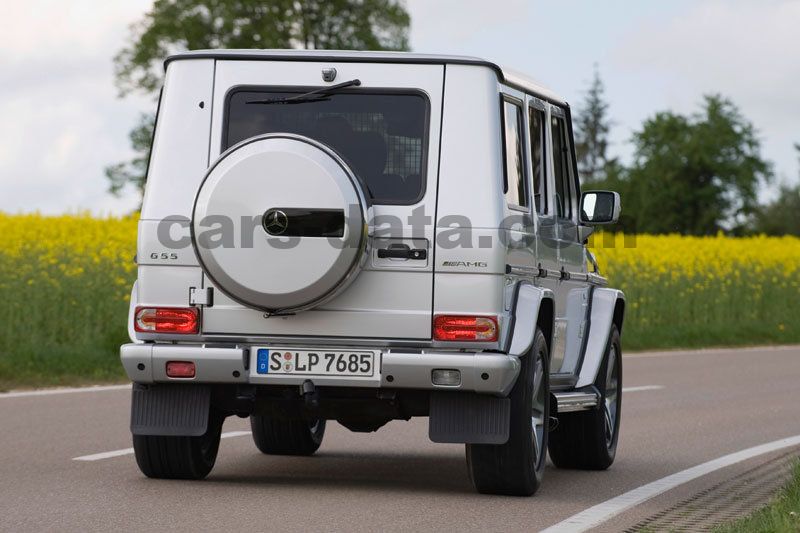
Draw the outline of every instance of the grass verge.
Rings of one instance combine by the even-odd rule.
[[[602,272],[608,277],[610,286],[622,289],[626,295],[626,318],[623,337],[623,348],[633,350],[690,348],[800,343],[800,239],[793,237],[757,237],[735,238],[720,235],[706,237],[600,234],[591,242]]]
[[[0,344],[0,389],[7,389],[120,381],[125,377],[118,356],[119,345],[127,340],[127,320],[130,292],[136,273],[135,255],[136,220],[131,218],[96,218],[86,215],[51,217],[36,215],[5,215],[0,213]]]
[[[52,349],[48,351],[30,353],[20,352],[12,354],[0,354],[0,392],[18,389],[30,389],[43,387],[92,385],[99,384],[123,383],[128,380],[119,361],[117,350],[87,349],[76,354],[67,349]]]
[[[800,531],[800,460],[794,466],[792,479],[770,504],[748,516],[731,523],[719,527],[713,530],[717,533],[751,533],[755,532],[774,533],[792,533]]]

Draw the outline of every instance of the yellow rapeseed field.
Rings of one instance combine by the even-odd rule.
[[[94,218],[86,214],[61,216],[9,215],[0,213],[0,363],[0,387],[21,384],[40,384],[113,379],[123,376],[117,359],[118,347],[125,340],[128,302],[136,267],[134,261],[137,223],[135,218]]]
[[[636,348],[692,346],[705,346],[717,344],[754,344],[770,342],[796,342],[800,340],[800,239],[793,237],[727,237],[723,235],[708,237],[601,234],[593,237],[591,244],[602,273],[609,278],[611,285],[622,288],[626,293],[628,303],[624,344]]]
[[[135,276],[136,217],[94,218],[86,214],[58,216],[0,214],[0,388],[25,384],[69,383],[124,377],[117,359],[118,346],[125,341],[129,292]],[[626,291],[628,302],[623,342],[627,349],[778,342],[800,342],[800,239],[756,237],[749,238],[628,235],[594,235],[592,244],[603,274],[608,276],[612,285]]]

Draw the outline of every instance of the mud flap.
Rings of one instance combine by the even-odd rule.
[[[500,444],[507,442],[509,435],[510,413],[510,399],[472,393],[454,392],[432,392],[430,399],[429,424],[429,437],[431,441],[441,443]]]
[[[200,385],[170,384],[146,385],[134,384],[132,394],[131,419],[131,432],[135,435],[164,436],[200,436],[206,433],[208,425],[211,391],[209,386]]]

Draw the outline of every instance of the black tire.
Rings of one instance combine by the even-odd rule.
[[[225,417],[215,414],[211,414],[206,433],[199,437],[155,436],[133,435],[133,445],[136,461],[139,468],[144,475],[151,478],[166,479],[184,479],[199,480],[204,478],[211,472],[216,460],[220,443],[222,424]]]
[[[466,457],[470,477],[477,491],[481,493],[520,496],[532,496],[540,486],[545,467],[549,428],[549,353],[546,339],[541,330],[537,328],[531,349],[521,360],[522,366],[519,377],[509,396],[511,403],[509,441],[500,445],[466,444]],[[537,439],[533,427],[534,394],[540,408],[535,412],[541,437]],[[535,380],[540,381],[537,388]]]
[[[618,440],[621,415],[622,389],[622,356],[619,333],[616,326],[612,326],[603,360],[594,385],[601,395],[598,407],[591,410],[558,415],[558,425],[550,435],[549,450],[551,461],[559,468],[594,470],[604,470],[610,467],[615,458]],[[612,422],[607,424],[607,417]],[[608,428],[612,429],[610,436]]]
[[[253,439],[258,449],[264,454],[281,455],[309,456],[315,453],[322,443],[326,424],[326,420],[318,420],[310,422],[305,420],[289,420],[273,419],[266,416],[252,415],[250,419]]]

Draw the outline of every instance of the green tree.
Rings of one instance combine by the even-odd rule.
[[[800,184],[794,186],[780,185],[778,197],[774,201],[760,208],[755,218],[754,230],[758,233],[763,233],[771,235],[793,235],[800,236]],[[800,160],[800,144],[795,144],[796,149]]]
[[[118,163],[107,167],[105,171],[106,175],[109,180],[109,191],[115,195],[120,195],[128,184],[133,184],[142,196],[144,189],[144,176],[147,169],[148,159],[155,119],[155,115],[142,113],[139,119],[139,123],[129,134],[131,145],[136,155],[130,161]]]
[[[690,116],[684,116],[670,112],[662,112],[645,121],[642,129],[634,134],[634,163],[627,173],[624,185],[626,212],[629,221],[637,232],[658,233],[677,232],[686,234],[707,235],[723,230],[738,231],[750,220],[757,210],[757,189],[772,178],[772,165],[761,157],[760,146],[754,126],[745,119],[731,101],[719,95],[704,96],[702,110]]]
[[[793,187],[781,184],[777,199],[761,208],[755,218],[754,229],[756,233],[762,233],[770,235],[793,235],[800,236],[800,184]]]
[[[579,108],[574,122],[575,128],[575,145],[579,172],[584,180],[588,183],[596,183],[605,178],[608,164],[616,165],[616,161],[609,159],[607,153],[609,143],[608,139],[611,123],[608,117],[608,104],[604,99],[604,86],[600,77],[597,65],[595,65],[593,79],[585,95],[583,103]]]
[[[156,97],[162,81],[163,59],[170,54],[184,50],[226,48],[295,48],[330,49],[407,50],[410,19],[402,0],[157,0],[141,20],[132,25],[128,43],[115,57],[115,80],[121,96],[136,92]],[[105,171],[110,183],[110,191],[118,195],[129,183],[143,190],[154,119],[152,114],[143,114],[130,136],[135,155],[132,160],[110,166]]]

